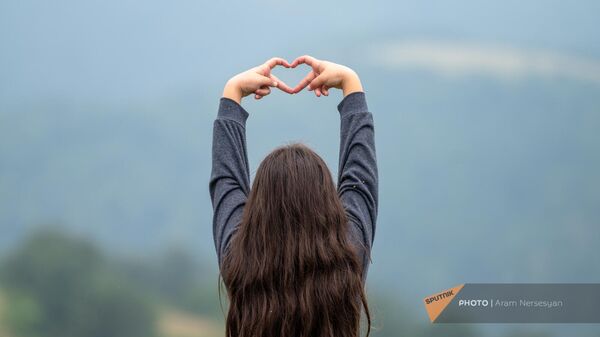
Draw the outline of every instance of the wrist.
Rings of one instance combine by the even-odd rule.
[[[239,104],[241,104],[241,101],[243,97],[242,91],[240,86],[234,78],[231,78],[225,85],[222,96],[233,100]]]
[[[344,76],[342,83],[342,89],[344,97],[354,92],[362,92],[363,90],[361,82],[359,77],[357,73],[350,69]]]

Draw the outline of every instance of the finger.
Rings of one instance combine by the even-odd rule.
[[[323,85],[321,88],[321,93],[322,91],[323,95],[327,96],[329,95],[328,88],[326,85]]]
[[[321,87],[325,84],[326,78],[323,74],[320,74],[320,75],[314,78],[309,84],[309,90],[314,90]]]
[[[254,98],[257,100],[261,99],[262,97],[262,96],[255,94]]]
[[[319,64],[319,60],[309,55],[304,55],[297,58],[292,62],[291,67],[294,68],[299,65],[302,64],[306,64],[312,67],[313,68],[317,68],[318,64]]]
[[[291,66],[285,59],[277,57],[274,57],[270,59],[264,64],[267,66],[271,69],[278,65],[281,65],[287,68],[290,68]]]
[[[278,86],[278,82],[274,80],[269,77],[265,76],[261,76],[259,75],[257,82],[260,88],[261,87],[265,86],[270,87],[276,87]]]
[[[292,62],[291,67],[293,68],[299,65],[300,64],[306,64],[314,68],[318,65],[318,60],[315,58],[309,55],[304,55],[297,58]]]
[[[289,87],[286,83],[282,81],[277,77],[275,75],[271,74],[270,77],[272,80],[278,83],[277,88],[287,93],[292,94],[294,93],[293,89]]]
[[[297,93],[304,89],[316,76],[313,70],[304,77],[293,90],[294,93]]]
[[[322,94],[321,90],[319,89],[321,88],[316,88],[314,91],[318,98],[319,97],[322,95]]]
[[[256,95],[265,96],[269,94],[270,94],[271,91],[269,87],[264,87],[257,89],[255,92]]]
[[[278,57],[273,57],[261,65],[257,67],[258,69],[258,73],[262,74],[264,76],[269,76],[271,72],[272,68],[273,68],[278,65],[285,66],[283,67],[290,68],[291,66],[286,59],[285,61],[285,59]]]

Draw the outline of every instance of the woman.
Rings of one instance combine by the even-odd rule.
[[[234,76],[226,84],[214,124],[212,173],[210,183],[210,192],[214,209],[213,232],[222,277],[228,293],[229,305],[226,326],[226,337],[267,337],[326,336],[355,337],[360,335],[360,323],[363,310],[367,319],[367,337],[370,331],[370,317],[364,287],[375,228],[378,199],[378,179],[375,150],[373,118],[368,110],[360,79],[351,68],[303,55],[290,64],[281,58],[274,58],[259,66]],[[338,106],[341,122],[341,138],[337,190],[326,163],[314,152],[300,143],[274,149],[260,164],[251,189],[245,137],[245,123],[249,113],[240,105],[243,97],[253,94],[258,100],[270,93],[270,87],[276,87],[293,95],[307,86],[318,96],[328,96],[330,88],[342,89],[344,97]],[[307,64],[313,69],[294,89],[290,88],[271,74],[271,69],[277,65],[293,69],[300,64]]]

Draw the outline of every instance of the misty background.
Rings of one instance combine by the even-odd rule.
[[[0,336],[223,336],[223,316],[218,298],[218,273],[212,237],[212,211],[208,191],[212,126],[226,79],[277,55],[291,61],[304,53],[350,66],[360,75],[375,122],[380,180],[380,208],[367,288],[375,320],[374,336],[599,336],[598,325],[430,325],[422,301],[426,296],[465,282],[600,282],[600,59],[600,3],[596,1],[412,1],[346,2],[238,1],[20,1],[0,1]],[[301,140],[320,153],[335,173],[339,144],[339,91],[318,99],[308,90],[292,97],[276,90],[259,102],[248,96],[242,104],[250,112],[247,129],[251,176],[262,159],[274,146]],[[292,87],[309,71],[303,66],[293,70],[275,68],[274,73]]]

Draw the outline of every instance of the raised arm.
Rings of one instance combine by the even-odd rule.
[[[374,135],[374,126],[373,117],[368,108],[364,92],[354,92],[344,97],[338,106],[341,120],[338,180],[338,192],[351,220],[361,227],[364,242],[370,250],[372,246],[375,232],[378,206],[378,173]]]
[[[362,235],[363,242],[369,250],[372,246],[375,231],[378,205],[378,175],[374,137],[374,130],[373,117],[368,109],[365,95],[358,75],[348,67],[305,55],[294,60],[290,66],[294,67],[303,63],[308,65],[313,69],[293,90],[297,93],[307,86],[319,97],[323,95],[328,96],[330,88],[337,88],[343,91],[344,98],[338,106],[341,120],[339,165],[338,180],[338,192],[352,224],[358,227]]]
[[[269,94],[271,85],[287,92],[292,92],[290,88],[269,72],[276,65],[290,66],[284,59],[274,58],[265,63],[235,76],[230,79],[225,86],[213,128],[212,159],[212,169],[209,186],[209,190],[213,207],[213,236],[218,259],[220,265],[231,236],[239,224],[250,188],[249,168],[246,144],[245,127],[248,112],[240,105],[242,98],[253,93],[257,100]]]
[[[233,232],[239,223],[250,187],[250,183],[245,134],[245,125],[248,114],[241,105],[229,98],[223,97],[220,102],[218,114],[213,126],[212,163],[212,171],[209,185],[209,189],[213,207],[213,236],[218,258],[219,266],[226,246]]]

